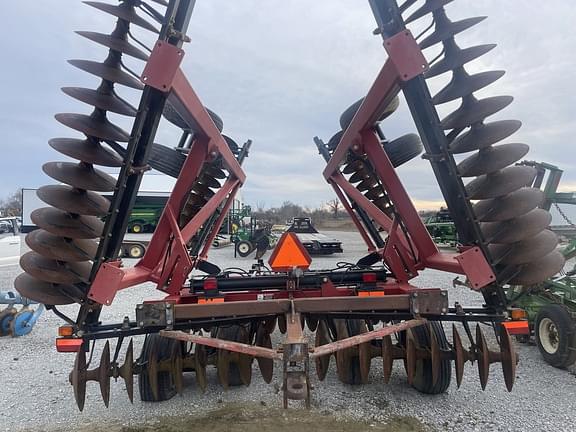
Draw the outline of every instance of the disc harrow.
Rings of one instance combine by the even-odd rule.
[[[492,44],[461,48],[456,41],[456,35],[482,22],[487,17],[476,17],[455,21],[449,19],[445,8],[451,1],[426,0],[423,5],[410,12],[404,12],[406,23],[432,21],[430,31],[419,40],[420,48],[426,52],[430,48],[441,49],[443,55],[433,60],[428,71],[423,75],[428,80],[450,73],[450,81],[431,99],[434,106],[460,100],[460,106],[441,120],[441,126],[448,132],[449,150],[454,155],[475,152],[456,165],[461,178],[474,178],[464,185],[469,199],[476,201],[473,208],[479,222],[501,282],[515,284],[530,285],[539,283],[557,273],[563,267],[564,259],[555,248],[557,241],[554,234],[547,229],[550,222],[549,214],[536,209],[544,198],[540,192],[530,187],[536,175],[536,170],[531,166],[513,166],[528,153],[528,145],[519,143],[498,144],[516,132],[522,124],[516,120],[504,120],[492,121],[488,119],[506,108],[514,99],[510,96],[495,96],[478,99],[474,93],[487,87],[503,76],[505,71],[492,71],[470,74],[466,71],[466,65],[491,51],[496,45]],[[524,247],[530,247],[531,253],[520,253]],[[533,248],[537,243],[543,246]]]

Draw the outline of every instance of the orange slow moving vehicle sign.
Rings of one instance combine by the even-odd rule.
[[[291,271],[295,268],[298,268],[302,270],[307,270],[311,263],[312,259],[300,241],[295,233],[289,232],[285,232],[280,239],[268,262],[271,268],[275,271]]]

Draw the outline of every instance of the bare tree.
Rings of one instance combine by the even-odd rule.
[[[263,213],[265,210],[266,205],[265,201],[260,200],[256,202],[256,209],[258,213]]]
[[[327,200],[327,205],[332,213],[334,218],[336,218],[338,217],[338,213],[341,205],[340,201],[337,199],[333,199],[328,201]]]
[[[21,189],[19,189],[0,202],[0,214],[6,217],[17,216],[21,216],[22,202],[22,193]]]

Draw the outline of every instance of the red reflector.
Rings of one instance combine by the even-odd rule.
[[[372,283],[377,282],[377,277],[376,273],[365,273],[362,275],[362,279],[364,283]]]
[[[203,286],[204,290],[213,290],[217,289],[217,282],[216,278],[210,277],[204,280]]]
[[[56,341],[56,346],[57,352],[77,352],[80,350],[84,340],[80,339],[58,338]]]
[[[529,325],[527,320],[522,320],[518,321],[507,321],[502,324],[507,330],[510,335],[529,335],[530,333]]]

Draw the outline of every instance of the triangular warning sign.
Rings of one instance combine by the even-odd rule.
[[[285,232],[280,239],[271,256],[268,262],[271,268],[275,271],[290,271],[296,268],[303,270],[307,270],[311,263],[312,259],[294,232]]]

